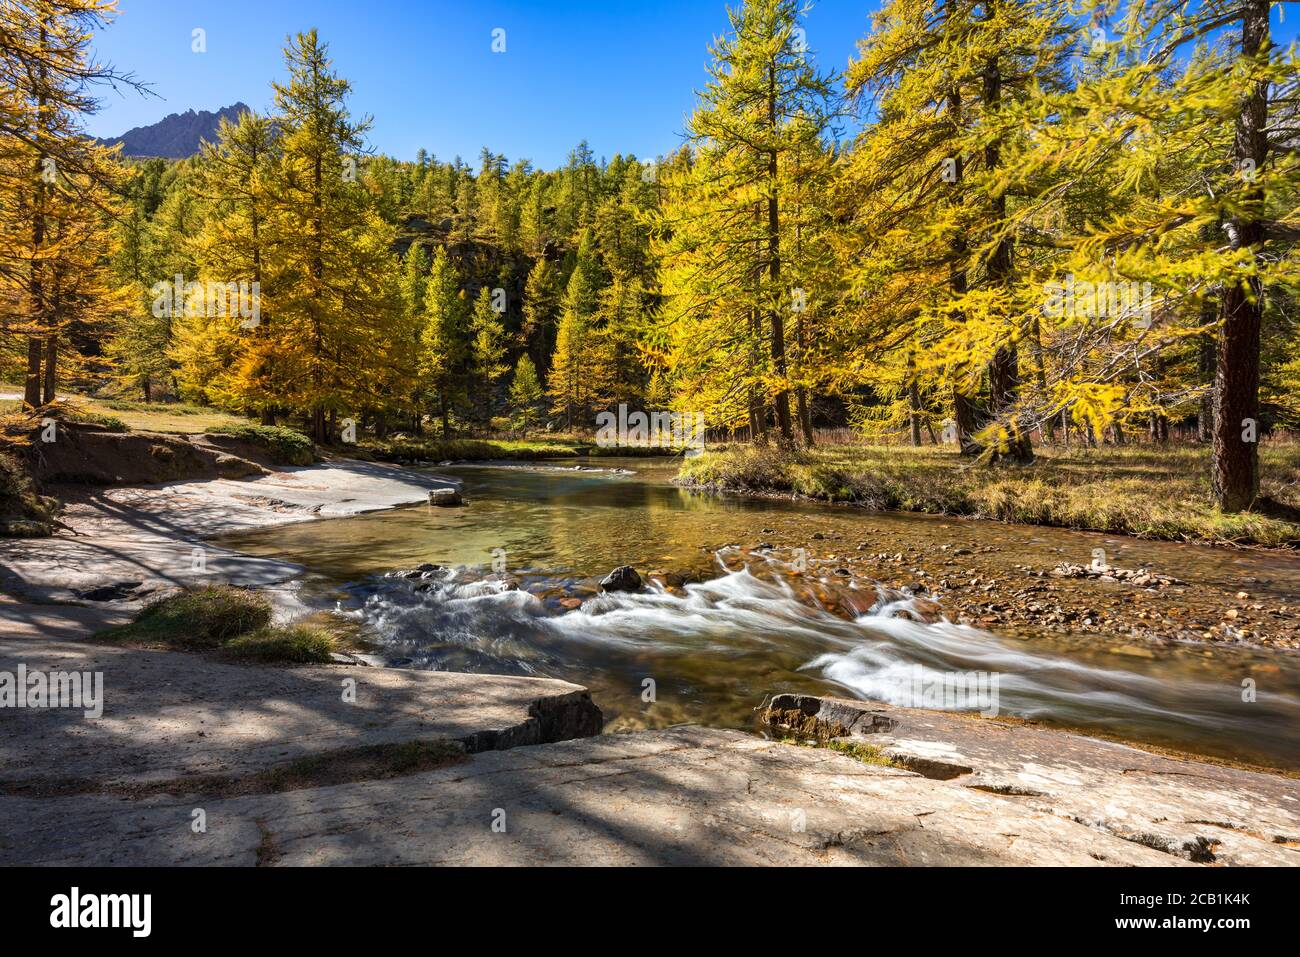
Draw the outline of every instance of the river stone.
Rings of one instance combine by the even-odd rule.
[[[428,497],[429,505],[440,507],[451,507],[463,505],[463,499],[458,489],[452,488],[438,488],[429,490]]]
[[[609,573],[599,584],[603,591],[610,592],[635,592],[640,590],[643,584],[640,574],[631,566],[620,566]]]
[[[1016,802],[902,770],[864,763],[836,751],[768,741],[741,732],[684,727],[659,731],[606,735],[503,751],[482,752],[447,767],[401,777],[223,799],[202,798],[212,827],[198,838],[187,832],[195,796],[158,795],[135,800],[112,795],[33,798],[0,795],[0,826],[8,842],[0,856],[8,864],[83,865],[445,865],[642,865],[699,866],[952,865],[1193,866],[1189,862]],[[505,810],[505,829],[490,827],[494,807]]]

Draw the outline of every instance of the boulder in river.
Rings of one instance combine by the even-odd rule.
[[[429,490],[428,501],[431,506],[446,507],[460,506],[464,504],[459,490],[455,488],[438,488]]]
[[[599,583],[602,590],[608,592],[636,592],[642,588],[642,579],[638,572],[631,566],[620,566],[612,571]]]

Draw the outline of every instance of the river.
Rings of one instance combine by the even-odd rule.
[[[220,543],[250,553],[296,561],[308,567],[303,593],[356,623],[379,659],[396,666],[555,677],[587,686],[606,713],[608,730],[700,723],[720,727],[752,727],[754,709],[766,694],[787,691],[867,697],[907,706],[944,675],[994,676],[997,712],[1181,750],[1288,769],[1300,769],[1300,655],[1245,646],[1175,643],[1148,650],[1094,635],[996,634],[969,626],[894,617],[907,603],[880,601],[874,582],[835,571],[837,550],[857,548],[988,549],[1004,565],[1084,561],[1101,542],[1117,565],[1162,567],[1188,582],[1233,587],[1239,580],[1273,596],[1300,596],[1300,562],[1292,555],[1244,552],[941,517],[885,513],[689,491],[669,484],[677,465],[669,460],[593,459],[591,468],[566,464],[466,465],[438,469],[461,480],[468,508],[416,507],[227,536]],[[599,594],[598,579],[619,564],[686,579],[685,587],[652,587],[638,594]],[[386,573],[426,563],[444,566],[421,581],[384,577]],[[983,698],[954,702],[968,710],[988,710]]]

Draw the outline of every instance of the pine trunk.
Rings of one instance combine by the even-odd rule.
[[[1238,512],[1252,507],[1259,493],[1258,443],[1259,419],[1260,336],[1262,315],[1262,291],[1256,278],[1247,283],[1232,283],[1223,290],[1222,325],[1216,355],[1213,492],[1223,512]],[[1261,81],[1254,86],[1237,116],[1233,150],[1235,168],[1261,170],[1267,157],[1267,85]],[[1257,188],[1248,191],[1227,229],[1232,248],[1256,250],[1264,237],[1258,213],[1263,193]],[[1242,57],[1252,59],[1267,52],[1270,45],[1268,0],[1246,0],[1242,18]]]

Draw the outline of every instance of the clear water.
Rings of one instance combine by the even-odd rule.
[[[229,536],[222,543],[253,553],[297,561],[309,567],[308,589],[360,623],[383,660],[399,666],[564,678],[590,688],[611,729],[693,723],[727,727],[751,727],[754,709],[766,694],[785,691],[848,695],[913,705],[919,682],[952,672],[998,674],[998,712],[1190,751],[1285,768],[1300,768],[1300,656],[1238,647],[1183,645],[1156,648],[1152,657],[1135,656],[1132,647],[1090,635],[1000,635],[944,622],[929,625],[893,615],[907,604],[882,600],[873,582],[833,575],[835,555],[865,544],[883,551],[993,546],[1000,562],[1048,568],[1063,559],[1084,563],[1099,544],[1122,566],[1150,565],[1192,583],[1230,588],[1248,580],[1253,594],[1272,599],[1300,595],[1300,562],[1290,556],[1144,542],[1066,531],[696,493],[669,485],[676,462],[599,459],[597,472],[565,466],[464,466],[441,470],[461,480],[469,506],[463,509],[410,508]],[[639,594],[600,594],[595,582],[613,567],[624,564],[694,580],[682,587],[653,586]],[[384,573],[424,563],[447,566],[422,582],[386,577]],[[1242,680],[1255,679],[1258,699],[1242,702]],[[798,547],[807,548],[814,561],[798,565]],[[1175,601],[1199,601],[1194,587]]]

